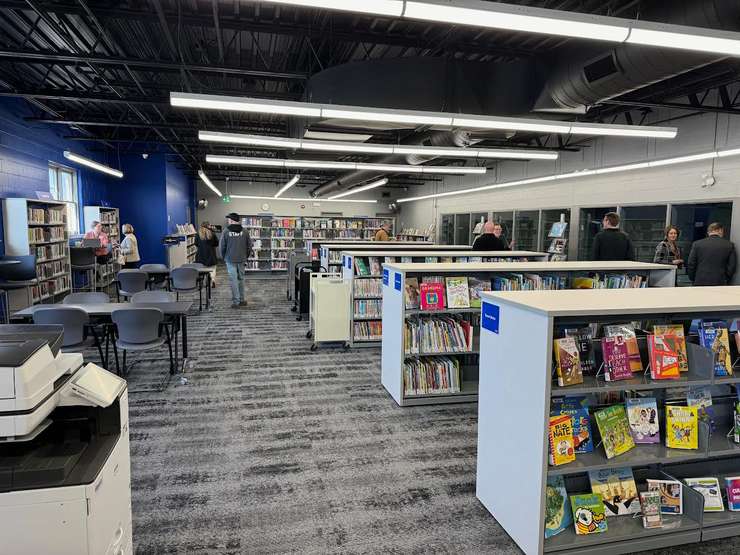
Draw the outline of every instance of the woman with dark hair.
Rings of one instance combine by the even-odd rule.
[[[677,241],[680,235],[680,230],[675,226],[671,225],[666,228],[665,237],[656,247],[654,258],[655,263],[674,265],[678,268],[682,268],[684,264],[681,251]]]

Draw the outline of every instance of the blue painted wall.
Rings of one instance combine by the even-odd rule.
[[[176,231],[176,224],[181,224],[193,221],[195,192],[195,187],[194,182],[180,170],[172,160],[166,161],[166,197],[168,224],[168,230],[171,234]]]

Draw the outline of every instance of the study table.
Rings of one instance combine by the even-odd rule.
[[[210,308],[210,303],[212,295],[212,287],[211,268],[205,267],[200,268],[192,268],[197,270],[199,274],[199,284],[205,282],[206,292],[206,309]],[[167,279],[172,271],[169,269],[163,269],[161,270],[143,270],[151,277],[158,276]]]

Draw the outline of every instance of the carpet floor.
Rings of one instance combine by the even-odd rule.
[[[520,553],[518,548],[475,497],[477,404],[398,408],[380,384],[380,349],[360,349],[348,352],[328,346],[311,353],[306,321],[297,322],[286,299],[284,278],[247,280],[249,307],[231,310],[226,274],[220,270],[212,311],[188,317],[191,368],[186,371],[187,384],[175,377],[163,388],[167,373],[166,353],[140,361],[129,374],[134,542],[136,553],[216,553],[220,554],[325,553]],[[740,541],[725,540],[691,548],[674,548],[658,554],[726,553],[740,548]]]

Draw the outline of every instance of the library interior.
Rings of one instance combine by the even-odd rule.
[[[7,555],[402,553],[609,555],[740,553],[740,10],[738,0],[0,0],[0,554]]]

